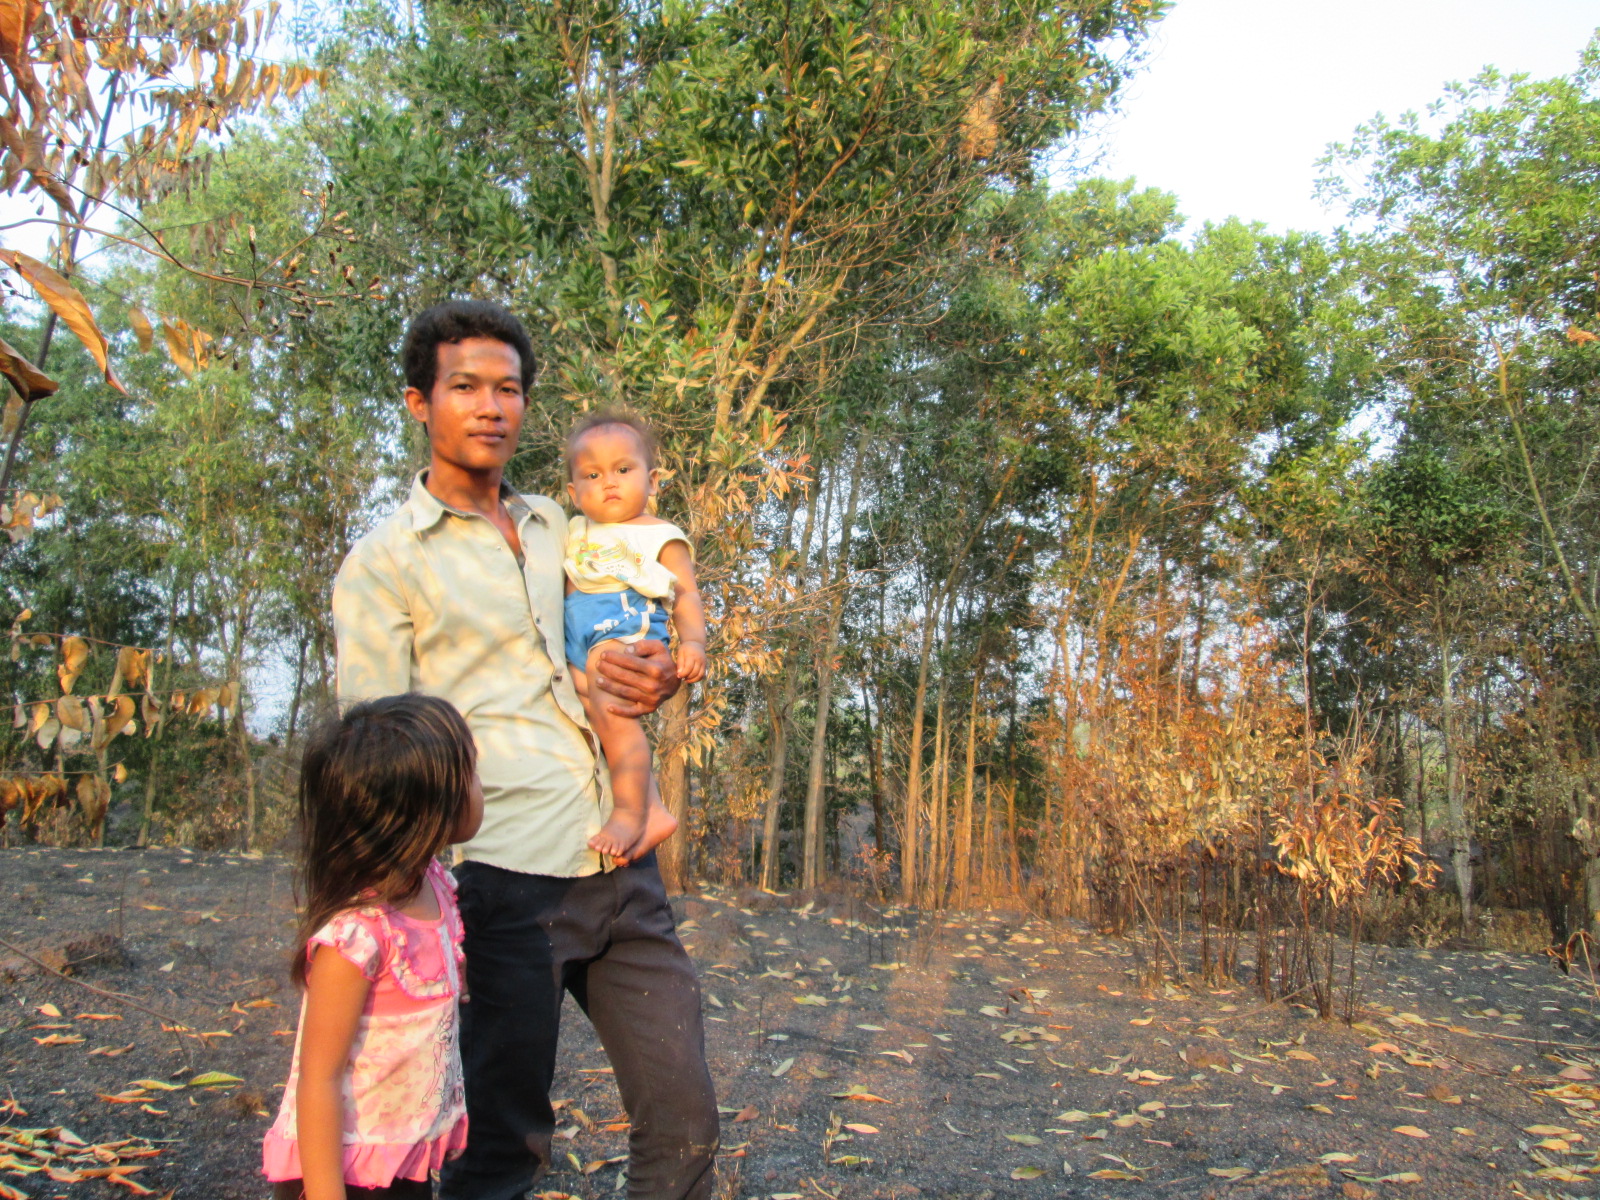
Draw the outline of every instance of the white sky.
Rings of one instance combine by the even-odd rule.
[[[1442,95],[1444,83],[1471,79],[1485,66],[1545,78],[1573,73],[1584,46],[1600,24],[1600,4],[1593,0],[1210,0],[1177,0],[1148,45],[1146,63],[1124,90],[1120,113],[1108,117],[1096,128],[1102,157],[1089,168],[1097,175],[1128,177],[1176,194],[1191,227],[1232,216],[1265,223],[1272,231],[1333,229],[1344,213],[1325,210],[1312,196],[1318,160],[1331,142],[1348,140],[1357,125],[1380,112],[1391,119],[1408,110],[1422,111]]]

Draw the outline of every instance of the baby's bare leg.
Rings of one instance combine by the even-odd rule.
[[[589,652],[586,671],[574,673],[575,684],[582,680],[580,688],[592,728],[603,749],[611,775],[614,806],[610,817],[600,831],[589,839],[589,847],[604,854],[625,858],[645,833],[650,784],[651,750],[643,727],[637,719],[620,716],[609,711],[601,697],[591,694],[586,678],[596,669],[598,655],[620,644],[608,641],[600,643]]]

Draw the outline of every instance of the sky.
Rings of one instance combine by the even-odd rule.
[[[1177,0],[1146,46],[1146,61],[1124,89],[1120,110],[1092,126],[1089,170],[1174,192],[1191,228],[1231,216],[1264,223],[1271,231],[1333,229],[1345,214],[1327,210],[1314,198],[1316,163],[1331,142],[1348,140],[1356,127],[1379,112],[1392,119],[1409,110],[1421,112],[1442,95],[1445,83],[1472,79],[1485,65],[1542,78],[1571,74],[1600,21],[1600,4],[1593,0]]]

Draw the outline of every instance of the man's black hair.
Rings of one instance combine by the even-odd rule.
[[[456,343],[469,338],[492,339],[509,345],[518,353],[524,394],[531,389],[537,371],[532,344],[521,322],[507,309],[491,302],[470,300],[452,300],[429,307],[413,318],[406,332],[402,349],[402,363],[407,385],[430,397],[437,375],[437,348],[442,343]]]

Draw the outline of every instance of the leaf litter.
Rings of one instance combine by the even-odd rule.
[[[1318,1171],[1323,1187],[1414,1188],[1417,1195],[1537,1195],[1595,1177],[1599,1117],[1600,1031],[1583,988],[1530,957],[1384,949],[1364,982],[1366,1006],[1355,1029],[1253,998],[1247,961],[1234,988],[1140,987],[1131,947],[1076,927],[1007,914],[950,915],[932,927],[915,913],[848,897],[811,895],[808,911],[764,894],[714,889],[677,901],[692,953],[721,1005],[708,1001],[707,1051],[725,1113],[723,1163],[741,1172],[743,1197],[923,1195],[1121,1195],[1159,1186],[1267,1196],[1284,1171]],[[53,851],[13,854],[11,883],[33,886],[47,919],[12,933],[38,939],[70,927],[103,928],[129,872],[125,910],[131,967],[95,974],[96,985],[149,1002],[167,1021],[85,997],[74,983],[31,977],[16,990],[32,1023],[64,1027],[16,1031],[4,1041],[12,1062],[13,1129],[75,1128],[88,1144],[154,1149],[150,1158],[119,1157],[123,1179],[161,1194],[182,1178],[205,1178],[216,1200],[256,1200],[259,1139],[276,1104],[290,1046],[283,1027],[297,999],[277,972],[289,910],[286,866],[267,858]],[[546,1194],[597,1197],[618,1190],[629,1126],[593,1034],[577,1013],[567,1014],[555,1092],[563,1111],[594,1114],[565,1124]],[[124,1040],[98,1048],[86,1031],[109,1015]],[[7,1185],[29,1192],[26,1175],[0,1171]],[[872,1104],[872,1123],[843,1118]],[[85,1041],[37,1044],[52,1033]],[[1477,1134],[1457,1123],[1472,1110]]]

